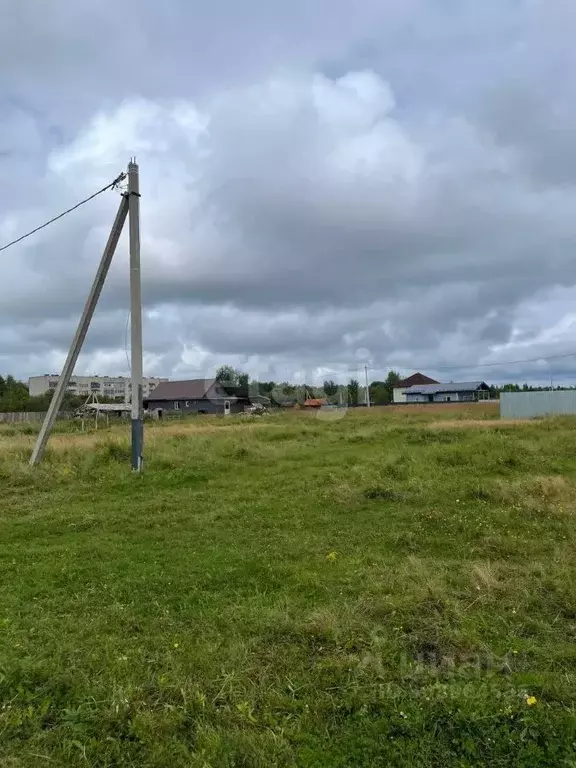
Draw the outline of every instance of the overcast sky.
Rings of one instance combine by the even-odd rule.
[[[135,154],[140,165],[145,374],[184,378],[210,375],[215,366],[229,362],[263,378],[312,379],[372,365],[372,378],[383,378],[390,366],[408,374],[417,369],[445,380],[576,381],[576,357],[479,369],[476,365],[576,353],[576,47],[576,4],[571,0],[269,0],[169,0],[0,0],[0,245],[39,224],[112,180]],[[0,371],[22,377],[60,370],[119,202],[119,192],[107,192],[85,207],[2,254],[0,290]],[[123,239],[76,371],[84,373],[127,374],[128,255]]]

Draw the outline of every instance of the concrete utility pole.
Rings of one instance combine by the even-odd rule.
[[[141,278],[140,261],[140,236],[139,213],[140,196],[139,189],[139,169],[134,158],[128,166],[129,239],[130,257],[130,297],[131,319],[131,376],[132,390],[131,409],[132,431],[132,469],[139,472],[142,470],[143,456],[143,367],[142,334]]]
[[[368,371],[368,367],[369,366],[365,365],[365,375],[366,397],[366,405],[369,409],[371,407],[370,398],[369,388]]]
[[[129,209],[128,199],[123,196],[89,295],[57,386],[55,390],[29,462],[31,466],[38,464],[44,453],[48,439],[75,366],[103,286]]]

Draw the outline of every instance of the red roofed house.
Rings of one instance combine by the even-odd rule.
[[[393,389],[393,403],[406,403],[407,399],[405,394],[405,390],[410,387],[416,385],[438,384],[439,382],[419,372],[417,372],[395,385]]]
[[[308,398],[303,402],[303,407],[308,408],[321,408],[327,404],[327,400],[320,398]]]

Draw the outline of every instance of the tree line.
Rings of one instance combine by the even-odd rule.
[[[275,403],[281,405],[296,403],[302,403],[309,399],[321,399],[334,404],[353,405],[362,404],[365,400],[365,388],[355,379],[350,379],[347,384],[339,384],[332,380],[325,380],[321,386],[309,384],[296,384],[286,381],[261,381],[251,380],[248,374],[230,366],[221,366],[216,373],[216,380],[238,395],[252,396],[257,393],[269,398]],[[392,401],[392,387],[401,379],[397,373],[391,372],[385,382],[371,382],[370,387],[371,401],[375,404],[385,404]]]
[[[249,375],[231,366],[223,366],[217,371],[216,379],[222,383],[234,388],[240,393],[252,394],[256,392],[270,398],[277,403],[297,402],[301,403],[310,398],[321,398],[332,404],[355,405],[365,404],[366,399],[365,385],[352,377],[346,384],[339,384],[332,380],[325,380],[321,386],[305,384],[297,385],[289,382],[261,381],[250,380]],[[375,405],[386,405],[393,402],[393,390],[403,378],[396,370],[390,370],[385,380],[374,380],[369,383],[370,402]],[[490,386],[490,398],[498,400],[501,392],[517,392],[576,389],[576,387],[559,386],[555,387],[512,383],[507,383],[500,386]]]
[[[0,412],[4,413],[11,412],[47,412],[53,393],[53,389],[39,396],[30,396],[28,386],[10,375],[0,377]],[[66,411],[74,411],[85,403],[86,397],[65,393],[61,410]],[[99,397],[100,402],[113,402],[114,400]]]
[[[336,405],[340,404],[353,406],[364,404],[366,399],[365,386],[352,377],[346,384],[339,384],[330,379],[324,381],[322,386],[303,384],[297,385],[287,381],[259,381],[251,380],[249,375],[231,366],[222,366],[217,370],[216,379],[238,393],[247,395],[258,393],[269,398],[278,405],[302,403],[311,398],[319,398]],[[30,396],[27,385],[10,375],[0,376],[0,412],[43,412],[47,410],[53,394],[52,390],[38,396]],[[372,381],[369,385],[371,403],[375,405],[386,405],[393,402],[393,389],[402,379],[398,372],[391,370],[385,379]],[[566,386],[549,387],[524,384],[508,383],[498,387],[490,387],[490,396],[495,399],[499,398],[500,392],[511,392],[574,389]],[[75,410],[84,403],[85,397],[65,393],[62,410]],[[105,398],[99,397],[100,402],[115,402]]]

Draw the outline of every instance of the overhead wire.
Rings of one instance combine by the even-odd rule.
[[[121,173],[110,183],[101,189],[54,217],[23,235],[11,241],[0,247],[1,252],[24,240],[34,234],[47,227],[95,198],[104,192],[110,189],[116,188],[126,177],[126,173]]]
[[[562,359],[576,356],[576,352],[572,352],[557,355],[543,356],[513,360],[474,364],[450,366],[436,366],[432,365],[429,367],[436,371],[451,370],[459,370],[483,368],[508,366],[513,365],[536,362]],[[370,367],[371,370],[387,370],[383,368],[374,368]]]
[[[122,181],[126,178],[126,173],[122,172],[113,181],[108,184],[66,210],[37,227],[0,247],[1,252],[24,240],[81,207],[109,189],[117,188]],[[128,329],[130,317],[130,310],[127,316],[125,332],[125,352],[129,370],[131,366],[128,353]]]
[[[431,370],[438,371],[461,370],[473,370],[478,368],[501,367],[520,364],[561,359],[563,359],[576,356],[576,351],[557,355],[545,356],[497,362],[447,366],[438,366],[432,364],[428,366]],[[337,370],[324,370],[322,375],[332,375],[348,373],[356,373],[365,367],[361,362],[356,368],[352,368]],[[368,369],[374,371],[385,371],[396,368],[405,368],[405,365],[396,365],[392,364],[384,367],[368,366]]]

